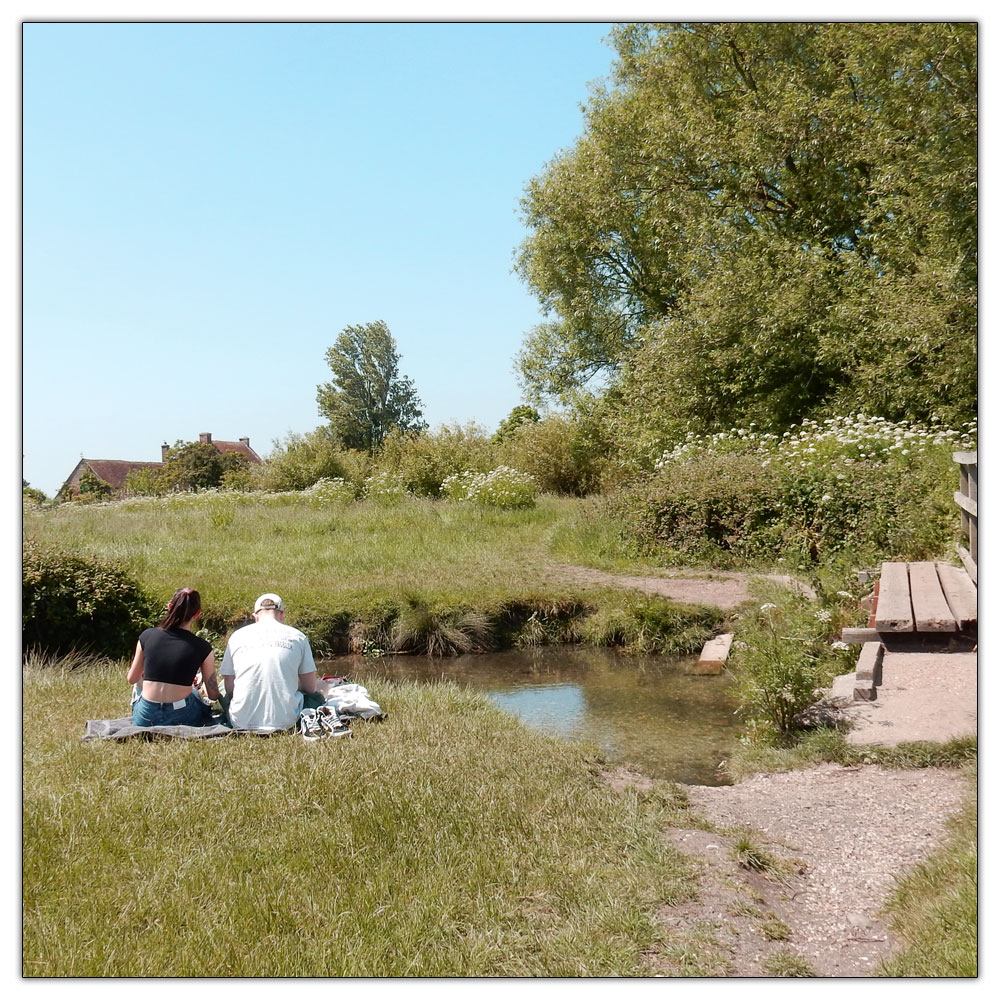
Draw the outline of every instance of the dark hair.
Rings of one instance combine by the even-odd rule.
[[[176,591],[167,606],[167,613],[158,627],[165,629],[174,628],[182,625],[194,618],[201,609],[201,604],[199,592],[186,586]]]

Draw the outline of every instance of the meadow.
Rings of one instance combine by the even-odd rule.
[[[313,744],[287,737],[188,742],[82,743],[83,721],[126,713],[125,661],[90,651],[62,656],[28,651],[23,666],[23,972],[35,976],[558,976],[725,975],[717,953],[655,919],[659,907],[695,897],[697,873],[663,838],[664,826],[694,824],[678,785],[656,780],[646,789],[611,790],[598,749],[532,732],[483,698],[448,683],[420,685],[358,676],[390,716],[383,724],[354,723],[354,738]],[[284,493],[205,491],[100,503],[24,506],[24,534],[32,543],[125,569],[160,607],[181,584],[200,589],[213,643],[245,620],[256,593],[277,590],[320,654],[398,648],[441,651],[571,641],[675,652],[694,650],[724,623],[720,612],[573,581],[558,569],[568,563],[636,574],[679,564],[708,574],[717,566],[799,573],[819,590],[816,602],[773,587],[731,619],[739,634],[732,658],[747,724],[745,744],[729,763],[733,775],[828,760],[861,763],[834,729],[797,735],[773,709],[775,691],[804,700],[850,656],[833,642],[861,595],[849,571],[877,554],[944,553],[955,536],[950,455],[958,435],[882,425],[855,431],[836,422],[777,439],[745,432],[689,441],[648,477],[607,495],[584,498],[548,494],[504,508],[386,490],[363,499],[335,484]],[[975,813],[972,801],[945,847],[901,884],[891,909],[907,946],[886,972],[897,975],[967,975],[975,966]],[[977,748],[969,742],[865,755],[887,766],[970,766]],[[780,640],[789,635],[810,637],[791,657]]]

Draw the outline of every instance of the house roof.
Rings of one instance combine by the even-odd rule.
[[[239,442],[212,440],[211,442],[220,453],[236,452],[242,454],[249,462],[259,464],[263,461],[260,457],[249,445]]]
[[[160,468],[162,463],[141,461],[115,460],[83,459],[84,463],[89,466],[96,476],[106,482],[115,489],[119,489],[124,485],[126,478],[131,472],[145,468]]]

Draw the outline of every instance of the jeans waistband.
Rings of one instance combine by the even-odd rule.
[[[185,707],[187,703],[187,698],[172,702],[158,702],[147,699],[143,696],[141,699],[152,705],[163,708],[170,707],[175,710],[179,710]]]

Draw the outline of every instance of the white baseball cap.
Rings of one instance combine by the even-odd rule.
[[[283,601],[277,594],[271,593],[265,593],[257,598],[254,605],[254,614],[263,609],[268,610],[275,610],[279,611],[283,610]]]

